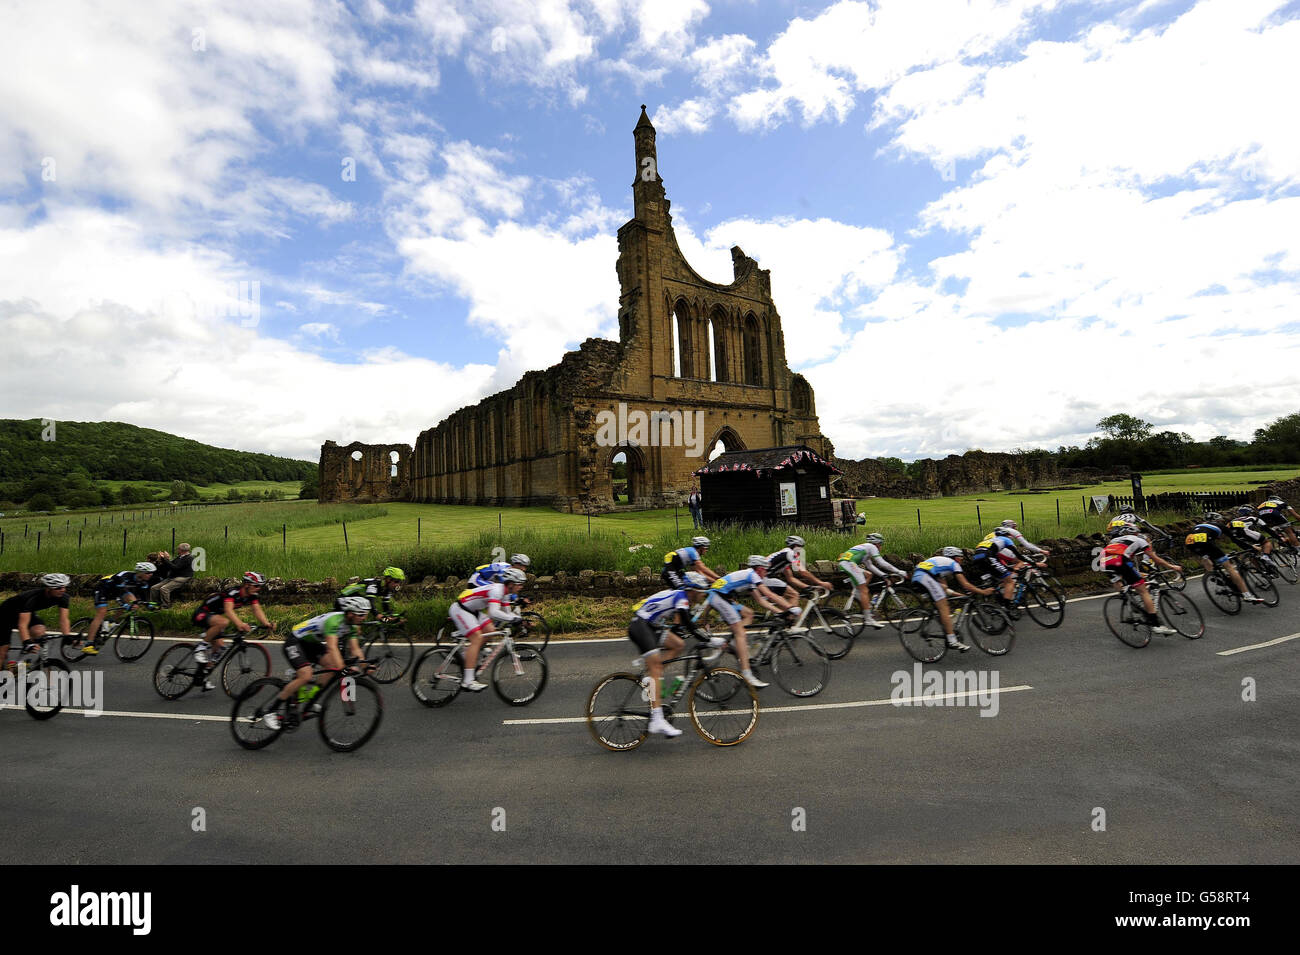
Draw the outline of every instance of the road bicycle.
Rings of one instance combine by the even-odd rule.
[[[1042,568],[1045,562],[1032,560],[1019,572],[1014,592],[1010,602],[1001,606],[1014,622],[1026,613],[1038,625],[1048,629],[1059,627],[1064,620],[1066,601],[1064,590],[1057,584],[1053,584]],[[986,577],[983,586],[997,586],[997,582]]]
[[[828,659],[835,660],[845,657],[852,647],[854,641],[865,625],[852,623],[844,613],[832,607],[822,605],[832,594],[821,587],[811,587],[798,618],[791,624],[784,615],[778,616],[769,610],[752,624],[750,632],[760,636],[765,630],[780,628],[796,633],[806,630]],[[698,606],[693,614],[693,619],[699,624],[707,617],[709,604],[705,601]],[[727,637],[729,632],[720,629],[717,635]]]
[[[761,668],[770,667],[773,679],[782,690],[795,697],[809,697],[817,695],[828,685],[831,672],[831,659],[818,640],[795,624],[787,625],[774,618],[758,629],[746,629],[751,670],[757,675]],[[729,640],[722,650],[733,657],[737,656],[731,641],[729,628],[720,625],[701,631],[710,637],[718,636]]]
[[[1004,655],[1011,650],[1015,639],[1014,620],[1000,607],[969,594],[955,597],[949,595],[948,600],[954,635],[960,640],[967,638],[984,653],[994,656]],[[938,608],[931,603],[913,609],[907,613],[899,629],[900,641],[908,654],[921,663],[935,663],[942,659],[949,649]]]
[[[1186,586],[1186,578],[1182,568],[1174,570],[1160,567],[1145,553],[1140,558],[1139,569],[1145,579],[1150,583],[1174,590],[1183,591]],[[1172,558],[1165,557],[1172,562]]]
[[[670,721],[684,706],[699,737],[716,746],[734,746],[751,736],[757,722],[760,708],[757,693],[736,670],[715,665],[717,650],[698,640],[695,645],[665,665],[665,681],[671,688],[661,699],[665,719]],[[642,657],[635,661],[636,672],[612,672],[598,681],[588,697],[585,712],[588,728],[594,740],[604,748],[615,751],[629,751],[640,745],[648,734],[651,695]]]
[[[141,609],[152,611],[157,609],[157,604],[136,602],[130,604],[124,603],[109,610],[108,615],[102,622],[94,643],[95,648],[105,645],[111,636],[115,655],[123,662],[134,662],[145,655],[154,641],[155,635],[153,622],[141,615]],[[60,654],[66,662],[75,663],[86,657],[85,647],[87,636],[93,622],[93,617],[83,617],[71,623],[71,633],[64,635],[60,647]]]
[[[1125,584],[1121,592],[1107,597],[1103,604],[1103,616],[1110,631],[1122,642],[1134,648],[1143,648],[1149,644],[1153,625],[1147,622],[1145,606],[1135,586]],[[1199,639],[1204,633],[1203,617],[1190,597],[1154,582],[1148,581],[1159,617],[1169,626],[1188,639]]]
[[[61,674],[70,674],[70,669],[65,662],[50,655],[48,641],[66,636],[58,633],[47,633],[42,637],[30,639],[18,655],[15,668],[12,672],[16,680],[19,673],[24,673],[24,705],[27,712],[32,718],[41,721],[49,719],[58,714],[64,706],[68,678]]]
[[[267,629],[255,624],[245,633],[229,627],[220,638],[229,641],[223,654],[214,662],[203,663],[196,658],[200,642],[175,644],[162,654],[155,668],[153,682],[155,690],[163,699],[176,700],[196,687],[206,690],[208,677],[220,666],[220,682],[225,693],[232,698],[238,697],[251,683],[261,678],[269,678],[271,673],[271,660],[269,652],[263,644],[249,642],[248,637],[252,634]],[[215,651],[209,647],[209,655]]]
[[[501,630],[491,631],[486,634],[488,641],[500,636],[500,643],[486,642],[480,651],[478,673],[488,672],[493,690],[502,701],[513,706],[528,705],[540,696],[547,684],[548,664],[542,651],[530,643],[516,642],[515,630],[519,629],[521,638],[531,633],[530,617],[520,622],[504,624]],[[445,707],[461,693],[465,651],[469,645],[469,638],[460,636],[450,645],[442,644],[445,629],[438,634],[438,644],[421,654],[412,672],[411,690],[417,701],[428,707]]]
[[[231,712],[231,732],[239,746],[252,750],[264,748],[284,733],[294,731],[304,722],[316,718],[321,738],[328,747],[338,752],[354,752],[372,738],[383,719],[383,701],[379,686],[356,668],[373,666],[373,660],[352,660],[342,670],[313,665],[313,674],[330,673],[330,677],[315,694],[305,699],[301,689],[297,699],[280,701],[277,696],[290,681],[283,677],[267,677],[252,681],[236,699]],[[265,718],[269,712],[280,716],[278,728],[268,727]],[[286,674],[291,677],[294,672],[291,668]]]
[[[1224,569],[1226,563],[1215,566],[1213,570],[1202,577],[1203,588],[1210,603],[1225,614],[1236,615],[1241,611],[1243,604],[1242,596]],[[1265,607],[1277,607],[1280,598],[1277,589],[1253,557],[1245,552],[1239,552],[1229,556],[1228,560],[1236,564],[1239,574],[1250,593],[1261,599]]]
[[[922,597],[902,579],[890,576],[882,577],[874,575],[868,586],[870,597],[870,611],[874,619],[883,620],[897,628],[908,611],[922,605]],[[837,609],[852,623],[857,627],[855,637],[861,635],[866,629],[865,615],[861,611],[855,583],[851,577],[845,575],[839,581],[835,596],[845,595],[844,605]]]
[[[406,630],[406,622],[404,616],[389,620],[369,620],[363,623],[361,645],[367,658],[378,660],[376,668],[371,677],[375,682],[386,685],[398,681],[410,668],[414,655],[412,641]]]

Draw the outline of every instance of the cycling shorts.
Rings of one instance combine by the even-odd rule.
[[[291,665],[296,669],[316,663],[322,658],[328,649],[327,645],[322,641],[305,641],[291,632],[285,636],[283,652]]]
[[[1199,557],[1203,557],[1209,559],[1217,566],[1228,560],[1228,556],[1212,541],[1193,541],[1189,540],[1186,544],[1188,550]]]
[[[485,612],[475,613],[465,608],[458,601],[452,603],[449,608],[448,614],[456,628],[458,636],[467,637],[479,630],[489,626],[491,622],[489,615]]]
[[[674,569],[671,567],[665,567],[661,574],[661,578],[666,584],[669,589],[677,590],[685,587],[684,571]]]
[[[629,624],[628,636],[643,656],[661,647],[668,630],[664,628],[656,628],[643,618],[638,616]]]
[[[855,585],[864,585],[867,581],[867,572],[854,561],[847,560],[841,560],[838,565],[853,581]]]
[[[731,625],[741,621],[744,608],[741,604],[728,601],[723,596],[711,591],[708,596],[708,603],[719,615],[726,624]]]
[[[1145,582],[1134,563],[1130,560],[1116,557],[1106,559],[1104,567],[1109,574],[1112,581],[1119,581],[1128,585],[1135,585]]]
[[[1001,581],[1009,576],[1009,572],[1005,565],[999,561],[991,559],[987,552],[975,551],[971,558],[969,564],[973,574],[983,578],[990,578],[996,581]]]
[[[927,592],[931,598],[936,603],[947,598],[948,595],[941,581],[933,575],[923,570],[916,570],[911,579],[913,583],[921,585]]]

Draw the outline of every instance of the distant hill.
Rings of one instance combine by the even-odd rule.
[[[300,481],[316,478],[317,463],[264,454],[219,448],[167,433],[118,422],[55,422],[53,440],[43,440],[43,427],[40,419],[0,419],[0,483],[19,483],[42,477],[63,476],[82,469],[94,480],[157,481],[182,481],[194,484],[231,483],[256,480],[277,481]]]

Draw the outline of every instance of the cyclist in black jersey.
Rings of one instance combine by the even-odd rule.
[[[46,634],[46,626],[37,613],[51,607],[59,607],[59,628],[62,633],[70,633],[68,586],[71,578],[61,573],[49,573],[39,579],[40,587],[21,592],[0,603],[0,631],[4,636],[3,655],[0,655],[0,667],[11,669],[17,665],[8,661],[11,631],[17,630],[20,648],[26,649]]]
[[[101,578],[95,585],[92,592],[92,600],[95,610],[82,650],[85,655],[98,655],[97,642],[99,631],[113,601],[128,605],[147,596],[150,582],[157,569],[156,565],[146,560],[137,563],[132,571],[124,571]]]
[[[224,652],[220,635],[232,622],[240,632],[248,632],[252,627],[243,621],[235,611],[241,607],[250,607],[259,624],[271,631],[275,628],[265,615],[258,598],[266,579],[263,575],[250,571],[244,574],[241,586],[226,591],[213,594],[204,600],[192,617],[193,623],[204,628],[200,644],[195,653],[196,659],[202,663],[216,663]],[[217,651],[209,657],[209,652],[214,646]]]

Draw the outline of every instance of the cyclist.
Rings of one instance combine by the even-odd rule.
[[[785,548],[767,556],[770,562],[767,575],[769,582],[768,586],[780,582],[789,585],[796,593],[811,587],[821,587],[828,592],[833,588],[806,569],[804,558],[805,539],[797,535],[790,535],[785,539]]]
[[[335,611],[341,611],[343,598],[354,596],[361,596],[366,598],[370,605],[369,613],[386,622],[398,616],[393,603],[393,597],[406,579],[403,569],[391,566],[386,568],[378,578],[371,578],[350,583],[343,588],[335,600]],[[381,614],[379,609],[380,602],[384,606]]]
[[[886,624],[873,618],[869,594],[869,584],[874,572],[883,575],[893,575],[901,581],[906,578],[906,573],[885,561],[879,549],[885,539],[878,532],[866,535],[864,543],[854,546],[837,557],[840,568],[853,580],[859,604],[864,614],[864,623],[879,630]]]
[[[240,586],[212,594],[203,601],[192,616],[192,622],[204,629],[195,655],[197,662],[216,664],[224,652],[220,636],[228,625],[233,623],[239,632],[248,632],[252,627],[239,617],[235,610],[242,607],[250,607],[259,624],[271,631],[275,627],[267,618],[260,604],[258,596],[266,581],[264,576],[256,572],[245,572]],[[209,658],[209,651],[215,647],[215,652]],[[206,688],[211,689],[211,683]]]
[[[755,677],[750,666],[749,652],[745,627],[753,621],[753,610],[729,598],[751,595],[756,602],[772,612],[786,615],[793,619],[798,617],[798,609],[766,586],[765,578],[771,562],[763,555],[751,555],[747,560],[748,569],[739,570],[714,579],[710,585],[708,603],[729,627],[744,679],[754,688],[763,688],[769,685]]]
[[[371,600],[359,595],[350,595],[337,599],[341,609],[316,616],[293,627],[284,640],[283,653],[296,672],[295,677],[278,694],[271,710],[260,716],[269,729],[277,730],[282,725],[280,711],[286,710],[285,704],[312,679],[313,664],[320,662],[329,670],[342,670],[344,663],[340,647],[344,638],[350,641],[351,659],[359,658],[362,654],[359,641],[360,627],[372,610]],[[291,722],[290,728],[296,724],[296,713],[289,709],[286,714]],[[310,711],[319,713],[320,702],[312,702]],[[311,700],[319,687],[311,689],[306,699]],[[317,679],[318,684],[328,674],[322,673]]]
[[[664,555],[663,567],[661,577],[670,589],[680,589],[683,584],[683,575],[687,570],[699,573],[711,582],[719,579],[719,575],[703,563],[702,556],[709,549],[711,541],[706,537],[698,536],[692,539],[690,546],[669,552]]]
[[[1018,530],[1018,524],[1013,518],[1002,521],[997,532],[1011,539],[1018,550],[1024,554],[1040,555],[1045,557],[1051,554],[1049,549],[1040,547],[1030,541],[1023,533]]]
[[[449,616],[456,629],[458,636],[468,638],[470,642],[464,653],[464,664],[461,688],[471,692],[480,692],[488,687],[474,678],[479,652],[493,623],[513,623],[524,619],[518,615],[505,609],[528,579],[520,569],[510,567],[503,572],[501,581],[467,589],[461,592],[449,608]]]
[[[971,583],[966,577],[959,561],[964,555],[963,549],[953,546],[943,547],[938,554],[918,563],[912,574],[911,580],[925,589],[938,611],[948,647],[965,653],[971,648],[956,639],[947,597],[960,595],[947,585],[947,578],[952,578],[968,593],[986,596],[994,594],[994,588],[981,588]]]
[[[11,631],[17,630],[20,649],[27,650],[35,646],[34,641],[44,637],[46,626],[37,613],[50,607],[59,607],[59,631],[65,634],[70,632],[68,586],[71,580],[67,575],[59,573],[49,573],[38,579],[39,587],[23,591],[0,602],[0,632],[4,637],[3,653],[0,657],[0,668],[15,669],[17,664],[8,662]]]
[[[664,735],[671,738],[681,735],[682,731],[672,726],[663,716],[661,686],[664,664],[676,658],[684,646],[682,630],[701,640],[708,639],[696,629],[691,613],[692,607],[709,591],[709,581],[700,573],[689,571],[684,574],[684,587],[660,591],[634,604],[634,616],[629,624],[628,636],[640,652],[648,674],[643,683],[649,691],[651,706],[650,732]],[[710,646],[721,647],[726,642],[722,637],[709,639]]]
[[[1139,534],[1137,526],[1130,524],[1112,530],[1110,543],[1105,546],[1101,555],[1101,568],[1109,574],[1114,590],[1122,592],[1124,584],[1132,585],[1141,598],[1145,612],[1146,623],[1153,633],[1170,634],[1176,632],[1174,628],[1161,624],[1156,614],[1155,605],[1145,581],[1137,567],[1138,558],[1145,553],[1156,563],[1172,570],[1180,570],[1179,566],[1161,558],[1151,547],[1147,538]]]
[[[1228,533],[1232,540],[1243,549],[1256,551],[1267,573],[1275,578],[1281,575],[1272,556],[1273,542],[1267,534],[1266,525],[1262,524],[1256,515],[1255,508],[1249,505],[1241,505],[1237,510],[1237,514],[1228,522]]]
[[[1269,533],[1284,540],[1293,546],[1300,546],[1300,540],[1288,522],[1288,512],[1291,519],[1300,520],[1300,514],[1279,497],[1274,495],[1270,497],[1258,506],[1257,511],[1259,522],[1265,526]]]
[[[1016,547],[1012,538],[1001,533],[1002,528],[998,527],[987,536],[973,549],[969,564],[973,578],[986,582],[993,581],[995,589],[1000,587],[1002,603],[1010,603],[1013,597],[1016,578],[1012,575],[1025,567],[1024,557]]]
[[[1256,596],[1249,591],[1235,566],[1218,546],[1217,542],[1223,532],[1222,528],[1223,516],[1216,512],[1208,512],[1203,521],[1195,525],[1185,539],[1185,544],[1189,550],[1198,557],[1207,574],[1212,572],[1215,567],[1221,567],[1239,593],[1243,601],[1250,603],[1263,603],[1263,599]]]
[[[124,571],[103,577],[94,585],[92,596],[95,612],[82,651],[87,655],[98,655],[97,638],[102,624],[109,611],[109,604],[115,600],[124,605],[129,605],[139,599],[136,594],[147,596],[151,578],[157,569],[156,565],[146,560],[137,563],[132,571]]]
[[[1115,531],[1123,528],[1128,525],[1139,527],[1145,523],[1134,511],[1124,511],[1108,523],[1106,530],[1107,537]]]

